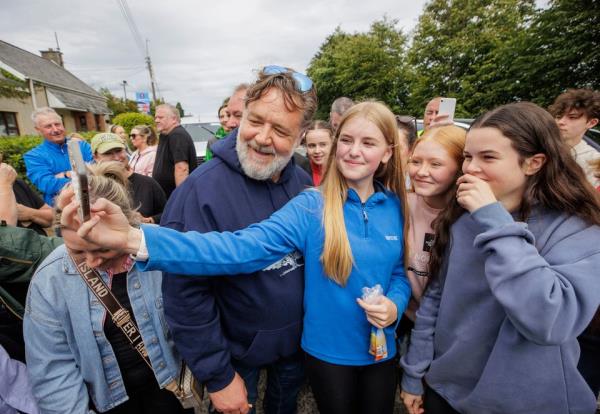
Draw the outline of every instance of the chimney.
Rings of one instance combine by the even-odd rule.
[[[62,52],[59,51],[61,50],[53,50],[52,48],[48,48],[50,49],[44,51],[40,51],[42,57],[53,62],[62,67],[64,67],[64,64],[62,56]]]

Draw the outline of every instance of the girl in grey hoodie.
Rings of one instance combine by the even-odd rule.
[[[430,264],[431,281],[421,302],[408,351],[401,362],[405,372],[402,381],[403,399],[410,413],[489,413],[532,414],[594,413],[596,406],[595,397],[577,370],[579,351],[577,337],[590,323],[600,303],[600,199],[561,141],[558,128],[550,114],[532,103],[514,103],[492,110],[475,121],[467,135],[463,165],[455,202],[435,223],[436,240]]]

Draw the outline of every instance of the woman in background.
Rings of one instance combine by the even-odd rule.
[[[309,126],[305,134],[305,143],[307,151],[307,156],[310,162],[311,176],[314,186],[319,186],[325,173],[325,168],[328,162],[330,151],[331,153],[333,131],[329,123],[319,120],[314,120]]]
[[[138,125],[131,129],[130,138],[132,144],[136,149],[132,154],[129,163],[134,172],[143,175],[151,177],[156,157],[157,147],[157,138],[155,132],[150,126],[144,125]]]

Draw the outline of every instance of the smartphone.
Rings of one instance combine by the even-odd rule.
[[[440,101],[438,115],[448,115],[448,119],[453,122],[455,111],[456,103],[456,99],[454,98],[448,98],[442,97]]]
[[[76,198],[79,203],[78,213],[82,222],[87,221],[91,218],[90,211],[90,206],[89,189],[87,171],[80,149],[79,142],[70,140],[68,142],[68,152],[72,170],[71,174],[72,184]]]

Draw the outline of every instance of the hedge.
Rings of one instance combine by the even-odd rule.
[[[3,162],[9,164],[15,168],[19,177],[31,184],[26,177],[26,170],[23,158],[22,158],[25,153],[31,149],[42,143],[43,138],[41,136],[31,135],[25,135],[23,136],[0,136],[0,154],[3,154]],[[88,132],[79,132],[77,133],[89,142],[94,135],[98,133],[97,131],[90,131]]]

